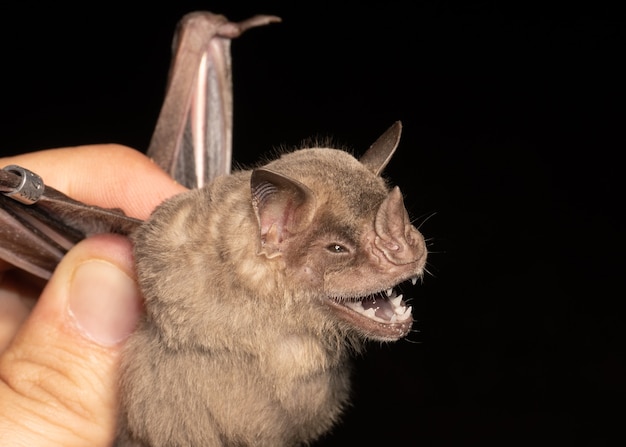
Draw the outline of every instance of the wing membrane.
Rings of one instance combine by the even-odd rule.
[[[232,159],[232,90],[230,48],[230,40],[250,28],[281,20],[272,16],[256,16],[239,23],[229,22],[225,17],[206,12],[195,12],[187,15],[180,21],[174,41],[175,56],[171,65],[167,92],[159,118],[153,134],[148,153],[161,167],[180,183],[190,188],[200,187],[217,176],[229,173]],[[66,252],[80,240],[93,234],[113,232],[128,235],[143,222],[127,216],[120,210],[102,208],[81,203],[44,184],[37,175],[19,166],[10,166],[0,172],[0,258],[37,276],[47,279]]]

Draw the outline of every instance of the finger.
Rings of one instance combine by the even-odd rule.
[[[71,446],[76,445],[102,446],[111,444],[114,437],[117,406],[117,371],[122,344],[135,327],[141,311],[141,300],[134,280],[131,244],[126,238],[113,235],[101,235],[82,241],[65,256],[44,290],[35,308],[0,359],[0,438],[12,445],[46,446],[53,445]]]
[[[32,309],[43,288],[45,281],[40,278],[35,277],[25,272],[15,269],[8,271],[2,271],[2,266],[0,266],[0,354],[5,350],[9,343],[13,338],[19,327],[26,318]]]
[[[135,150],[124,146],[109,144],[107,145],[93,145],[70,148],[52,149],[10,157],[0,158],[0,168],[12,164],[17,164],[35,172],[41,176],[46,184],[55,188],[77,200],[107,208],[122,208],[128,215],[142,219],[147,218],[154,208],[169,196],[185,191],[184,187],[178,184],[146,156]]]

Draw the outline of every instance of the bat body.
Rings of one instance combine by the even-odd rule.
[[[210,186],[177,196],[160,206],[134,236],[139,283],[146,300],[146,315],[128,344],[122,370],[121,446],[245,445],[266,446],[290,446],[314,440],[334,424],[348,398],[349,380],[348,356],[368,339],[391,341],[407,335],[412,323],[411,313],[394,286],[421,275],[426,256],[423,238],[410,223],[398,189],[389,190],[380,176],[346,152],[323,147],[289,153],[262,168],[217,178]]]
[[[176,42],[176,55],[165,100],[148,153],[177,180],[194,189],[161,203],[146,223],[126,216],[120,210],[109,210],[82,204],[45,185],[35,174],[16,165],[0,170],[0,258],[46,279],[67,250],[80,239],[96,233],[115,231],[130,236],[134,243],[138,283],[145,299],[145,314],[124,350],[120,379],[120,415],[116,446],[293,446],[312,442],[336,423],[349,398],[349,353],[360,350],[367,340],[394,341],[407,335],[412,325],[411,311],[396,287],[407,280],[414,283],[422,274],[427,256],[423,237],[411,223],[398,188],[390,188],[380,175],[399,143],[401,123],[393,124],[358,160],[345,151],[318,146],[289,152],[263,166],[230,174],[231,101],[229,40],[250,27],[278,20],[271,16],[257,16],[238,24],[209,13],[194,13],[183,18]]]

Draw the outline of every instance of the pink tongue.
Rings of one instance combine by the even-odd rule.
[[[389,320],[394,314],[394,312],[390,305],[388,300],[383,298],[379,296],[375,296],[363,300],[362,305],[365,310],[367,310],[371,308],[375,309],[375,315],[380,318]]]

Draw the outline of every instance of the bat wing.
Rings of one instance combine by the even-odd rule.
[[[46,186],[38,175],[21,167],[13,165],[0,170],[0,210],[0,258],[39,277],[49,278],[57,264],[68,250],[80,240],[94,234],[110,232],[128,235],[143,221],[126,216],[121,210],[102,208],[85,204],[74,200],[53,188]]]
[[[259,15],[238,23],[229,22],[224,16],[205,12],[193,12],[185,16],[179,23],[174,42],[174,56],[170,72],[168,87],[163,106],[147,154],[180,183],[189,188],[198,188],[212,181],[216,176],[230,174],[232,155],[232,89],[230,41],[249,28],[279,21],[275,16]]]
[[[232,89],[230,55],[230,40],[249,28],[281,20],[272,16],[256,16],[239,23],[228,22],[225,17],[205,12],[195,12],[187,15],[180,21],[174,41],[175,55],[171,66],[167,92],[159,118],[147,154],[180,183],[190,188],[200,187],[217,176],[229,173],[231,164],[232,114]],[[18,166],[9,166],[0,170],[0,259],[42,278],[49,278],[60,260],[71,247],[83,238],[100,233],[130,234],[142,221],[127,216],[120,210],[102,208],[81,203],[44,184],[37,174]]]

